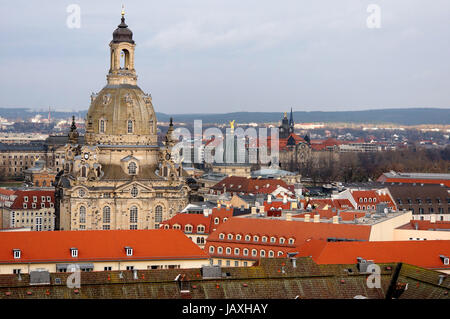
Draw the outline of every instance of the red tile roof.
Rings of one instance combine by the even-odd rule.
[[[272,244],[269,242],[265,243],[260,241],[256,243],[252,241],[248,242],[244,240],[246,235],[252,236],[256,235],[260,237],[264,236],[277,238],[284,237],[287,243],[288,238],[295,238],[294,246],[302,245],[308,239],[321,239],[325,240],[330,237],[360,240],[369,240],[371,227],[366,225],[343,224],[319,223],[296,221],[277,220],[258,218],[243,218],[235,217],[230,219],[225,223],[220,225],[207,239],[207,245],[223,245],[226,243],[232,243],[239,244],[242,248],[252,244],[256,244],[267,247],[276,246],[280,244]],[[242,234],[242,240],[238,241],[234,240],[228,241],[226,236],[229,234]],[[221,233],[225,234],[225,239],[219,239]]]
[[[44,203],[45,208],[50,208],[50,203],[54,205],[54,201],[55,191],[29,190],[19,190],[15,192],[16,198],[11,206],[12,209],[24,209],[23,203],[27,203],[27,209],[41,209],[41,203]],[[36,203],[36,208],[32,208],[32,203]],[[47,197],[50,197],[51,201],[49,202],[47,201]],[[42,201],[42,196],[45,196],[45,201]],[[28,201],[25,201],[25,197],[28,197]],[[34,197],[36,197],[36,201],[34,201]]]
[[[279,186],[287,189],[293,192],[293,185],[289,185],[281,179],[268,179],[250,178],[235,176],[230,176],[225,178],[212,187],[211,189],[218,191],[223,191],[225,188],[227,192],[243,193],[246,194],[252,193],[253,194],[260,193],[269,194],[276,190]]]
[[[450,265],[444,265],[443,260],[438,256],[443,255],[450,258],[450,241],[444,240],[410,241],[392,241],[360,242],[328,242],[315,240],[311,240],[300,247],[300,251],[299,256],[311,256],[316,263],[321,264],[357,264],[357,256],[367,260],[372,260],[376,263],[402,262],[426,268],[443,269],[450,269]]]
[[[0,232],[0,263],[51,262],[96,261],[121,260],[154,260],[177,259],[205,259],[209,257],[205,253],[179,230],[128,230],[74,231],[16,232]],[[22,257],[14,260],[13,249],[20,249]],[[70,248],[78,248],[78,257],[72,259],[70,249]],[[133,247],[133,256],[126,256],[125,247]]]
[[[9,196],[14,195],[15,191],[3,188],[0,188],[0,195]]]
[[[450,222],[446,221],[437,221],[433,223],[429,221],[421,220],[411,220],[410,223],[406,224],[402,226],[398,227],[398,229],[410,229],[408,230],[416,229],[416,224],[418,229],[419,230],[450,230]]]
[[[175,225],[180,225],[182,231],[187,224],[193,226],[192,234],[197,234],[197,226],[203,225],[205,227],[205,231],[200,234],[209,234],[211,230],[210,228],[212,220],[212,215],[208,216],[204,216],[203,214],[199,214],[179,213],[172,217],[172,218],[161,223],[161,228],[164,228],[165,225],[168,225],[171,229]]]
[[[446,187],[450,187],[450,180],[446,179],[428,179],[408,178],[403,178],[399,177],[393,178],[389,178],[384,175],[382,175],[376,180],[379,182],[391,183],[395,183],[414,184],[412,183],[421,184],[442,184],[446,186]]]
[[[384,195],[379,193],[375,190],[352,190],[351,193],[359,208],[359,206],[369,209],[376,209],[372,207],[380,203],[387,203],[387,205],[393,209],[396,208],[395,204],[391,197],[387,193]],[[377,199],[374,203],[373,199]],[[371,201],[368,200],[371,199]],[[360,201],[361,198],[361,203]]]

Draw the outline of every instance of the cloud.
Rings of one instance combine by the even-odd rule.
[[[269,47],[275,45],[292,34],[292,24],[273,21],[254,24],[248,24],[237,26],[230,25],[224,26],[212,26],[205,22],[189,20],[172,25],[158,33],[145,43],[146,46],[158,48],[164,50],[196,50],[220,48],[235,48],[239,46],[246,47]]]

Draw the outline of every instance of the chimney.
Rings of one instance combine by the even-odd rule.
[[[272,197],[269,193],[267,201],[269,203],[273,202],[272,201]]]
[[[310,214],[305,214],[304,217],[304,222],[310,222]]]
[[[320,221],[320,215],[316,214],[315,216],[314,214],[314,220],[313,218],[314,223],[319,223]]]
[[[286,221],[292,221],[292,214],[290,213],[286,213]]]
[[[339,217],[337,216],[333,216],[332,219],[333,224],[338,224],[339,222]]]

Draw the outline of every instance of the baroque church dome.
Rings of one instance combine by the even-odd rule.
[[[132,32],[125,23],[123,14],[121,22],[113,34],[113,39],[110,43],[111,64],[107,79],[107,84],[99,93],[91,95],[91,104],[86,117],[86,143],[90,145],[157,145],[157,122],[150,95],[145,93],[136,85],[137,79],[136,72],[134,68],[134,54],[135,44],[132,38]]]

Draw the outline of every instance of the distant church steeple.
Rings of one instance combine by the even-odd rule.
[[[289,126],[289,132],[292,133],[294,132],[294,124],[293,115],[292,106],[291,109],[290,113]]]

